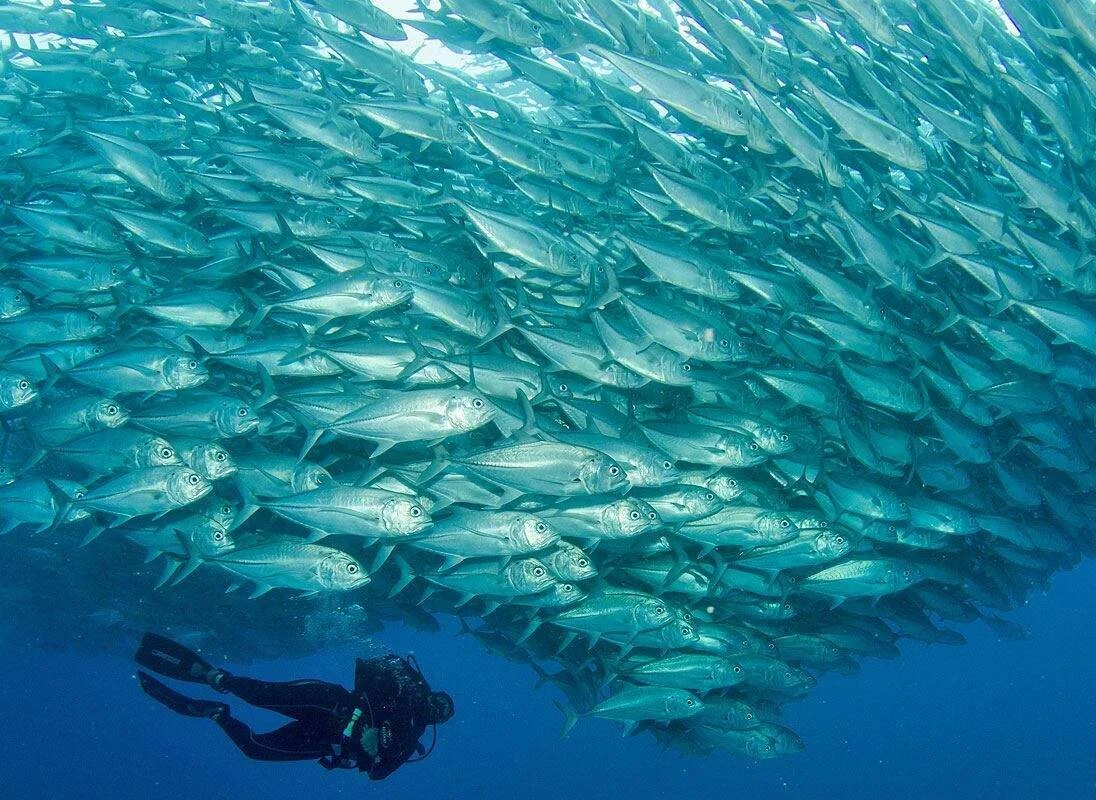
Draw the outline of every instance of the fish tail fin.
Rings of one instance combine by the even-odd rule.
[[[564,716],[564,721],[560,736],[561,739],[565,738],[570,732],[579,719],[578,715],[571,709],[565,706],[561,703],[557,701],[553,701],[556,706]]]
[[[169,583],[177,573],[184,562],[167,556],[162,571],[153,589],[159,590]]]
[[[171,580],[171,585],[176,586],[192,573],[202,562],[201,556],[196,551],[190,538],[178,528],[174,528],[173,533],[185,552],[185,560],[180,568],[173,570],[174,576]],[[155,588],[160,588],[169,578],[166,570]]]
[[[46,353],[39,353],[39,359],[43,366],[46,376],[45,380],[39,389],[39,393],[43,394],[49,391],[64,375],[64,369]]]
[[[395,555],[392,560],[399,570],[400,576],[389,592],[388,598],[394,598],[410,585],[415,578],[415,574],[411,569],[409,564],[403,556],[399,555]]]
[[[523,630],[516,642],[518,644],[522,644],[526,641],[539,629],[542,622],[539,617],[533,616]],[[546,673],[541,672],[541,679],[538,679],[537,688],[543,684],[547,678],[543,677]]]
[[[45,481],[52,497],[56,510],[53,521],[50,526],[51,529],[56,529],[67,516],[73,505],[73,500],[58,483],[46,477]]]
[[[434,458],[424,471],[418,476],[417,481],[419,485],[426,485],[446,470],[450,463],[449,455],[444,445],[439,444],[435,449]]]
[[[237,481],[236,486],[244,501],[243,506],[234,518],[230,526],[230,530],[235,530],[242,526],[249,518],[262,507],[258,500],[248,487],[241,481]]]
[[[543,433],[540,429],[537,422],[535,411],[530,400],[523,390],[517,389],[517,396],[522,412],[524,422],[520,430],[521,434],[533,437],[539,436]]]
[[[78,546],[82,548],[86,546],[99,537],[108,527],[94,520],[93,520],[87,531]]]
[[[406,332],[407,345],[412,349],[415,358],[402,370],[396,378],[396,382],[400,383],[428,366],[441,366],[438,357],[431,355],[413,330],[409,328]]]
[[[247,332],[252,333],[260,326],[265,319],[271,308],[263,299],[254,292],[247,288],[241,287],[240,292],[255,308],[255,313],[252,319],[248,325]]]
[[[515,327],[512,317],[512,310],[506,306],[500,295],[496,292],[492,292],[491,298],[496,314],[497,320],[495,325],[480,342],[480,345],[487,344]]]
[[[262,408],[268,405],[277,399],[277,390],[272,377],[264,364],[258,363],[256,369],[260,382],[260,396],[254,400],[253,405],[257,408]]]

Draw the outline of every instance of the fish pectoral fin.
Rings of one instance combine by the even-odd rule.
[[[371,458],[376,458],[401,442],[393,440],[385,439],[375,439],[376,447],[371,456]]]
[[[249,601],[259,598],[270,591],[275,587],[265,584],[256,583],[255,587],[252,592],[248,596]]]
[[[465,557],[460,555],[450,554],[445,556],[442,564],[436,569],[439,573],[448,571],[458,566],[465,561]]]

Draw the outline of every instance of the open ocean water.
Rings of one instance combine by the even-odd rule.
[[[1091,634],[1096,618],[1092,601],[1096,568],[1089,564],[1057,577],[1050,593],[1038,593],[1014,617],[1033,633],[1029,641],[1001,641],[987,629],[971,626],[967,645],[956,649],[907,645],[900,660],[869,662],[857,677],[828,676],[812,696],[789,709],[788,717],[808,743],[805,752],[772,762],[752,763],[720,753],[701,760],[663,751],[647,737],[624,739],[611,721],[580,723],[567,739],[558,738],[561,719],[548,688],[534,693],[528,670],[485,652],[470,636],[453,636],[455,625],[436,635],[393,627],[373,639],[397,652],[414,651],[432,684],[453,694],[458,714],[439,730],[438,746],[426,762],[399,770],[383,783],[371,784],[355,773],[326,772],[312,763],[262,765],[242,757],[211,721],[178,718],[144,697],[134,680],[132,665],[121,659],[11,647],[4,649],[5,679],[0,686],[0,781],[9,800],[67,797],[95,800],[169,800],[262,798],[266,800],[391,795],[442,800],[560,800],[665,800],[737,797],[800,800],[923,800],[1052,800],[1096,797],[1096,640]],[[350,684],[355,649],[346,647],[307,658],[242,667],[239,672],[275,681],[311,677]],[[277,725],[275,714],[243,709],[242,718]]]
[[[1096,797],[1096,268],[1096,4],[1089,0],[418,0],[0,0],[0,800],[292,800],[377,794],[443,800],[1085,800]],[[210,720],[179,717],[142,694],[129,657],[144,629],[177,636],[232,673],[270,680],[315,678],[350,686],[355,656],[414,653],[432,687],[450,693],[457,709],[429,757],[374,785],[358,772],[248,761]],[[227,696],[234,714],[261,732],[285,721]]]

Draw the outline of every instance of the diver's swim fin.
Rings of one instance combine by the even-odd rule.
[[[228,714],[229,708],[227,704],[221,702],[189,698],[175,691],[146,673],[138,669],[137,674],[141,689],[148,695],[176,713],[186,716],[216,719]]]
[[[146,632],[134,657],[137,663],[149,670],[174,679],[197,683],[204,683],[222,691],[220,684],[227,676],[227,672],[215,668],[190,649],[172,640],[154,633]]]

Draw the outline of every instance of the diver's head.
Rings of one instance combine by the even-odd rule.
[[[449,720],[454,715],[454,705],[451,696],[445,692],[431,692],[427,700],[427,721],[431,724],[440,724]]]

